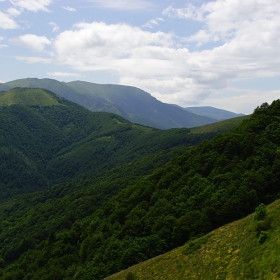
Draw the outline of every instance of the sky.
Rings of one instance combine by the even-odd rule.
[[[148,92],[161,101],[186,107],[193,106],[211,106],[239,113],[250,114],[258,106],[265,102],[270,103],[274,100],[280,98],[280,0],[150,0],[0,0],[0,83],[23,78],[49,78],[67,82],[79,80],[102,84],[117,84],[135,86]]]

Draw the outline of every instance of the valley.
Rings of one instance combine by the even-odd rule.
[[[130,270],[137,279],[153,279],[154,275],[170,279],[202,275],[209,270],[205,250],[211,251],[217,239],[221,242],[211,257],[216,259],[210,279],[218,278],[217,267],[222,267],[220,277],[255,277],[261,273],[257,268],[259,259],[247,264],[254,256],[246,256],[247,245],[242,240],[248,235],[253,241],[252,216],[238,222],[234,222],[253,213],[258,205],[276,203],[268,207],[272,220],[272,226],[269,230],[269,237],[262,247],[256,247],[256,254],[263,254],[275,241],[278,224],[276,212],[279,198],[280,162],[279,146],[280,142],[280,101],[276,100],[270,104],[265,103],[256,108],[254,114],[193,128],[160,129],[132,123],[118,115],[106,112],[93,112],[48,90],[34,87],[8,89],[0,95],[1,144],[0,153],[1,222],[0,233],[0,279],[79,279],[83,280],[102,279],[125,269],[134,267],[111,279],[124,279]],[[264,272],[272,270],[275,275],[280,271],[279,264],[273,260],[276,253],[272,253],[262,264]],[[233,253],[240,249],[245,255],[233,262]],[[204,257],[205,266],[201,268],[197,261],[197,252]],[[224,246],[230,233],[235,241],[228,247]],[[190,244],[199,244],[194,252],[187,253]],[[157,263],[171,269],[169,273],[157,267]],[[223,258],[224,250],[231,250],[227,258]],[[257,237],[253,242],[250,246],[259,246]],[[138,266],[133,266],[149,259],[153,259]],[[173,260],[181,265],[175,269]],[[273,268],[266,264],[273,261]],[[237,240],[235,236],[243,237]]]

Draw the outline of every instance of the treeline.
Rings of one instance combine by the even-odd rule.
[[[1,253],[3,269],[1,279],[100,279],[127,267],[167,251],[224,224],[245,216],[254,211],[256,206],[262,203],[268,204],[279,197],[280,165],[280,101],[276,100],[270,105],[264,104],[256,109],[251,118],[245,121],[238,127],[229,132],[206,141],[181,155],[173,158],[169,163],[162,167],[158,167],[150,176],[120,177],[115,173],[115,180],[108,181],[104,178],[88,188],[64,196],[60,199],[54,197],[30,207],[24,217],[26,223],[21,225],[31,227],[30,220],[40,230],[45,229],[45,240],[38,243],[40,239],[31,231],[29,235],[19,235],[14,239],[6,237]],[[11,219],[5,219],[11,226],[2,228],[2,234],[7,234],[9,230],[18,228],[15,219],[24,219],[11,208]],[[47,226],[49,219],[54,223],[62,216],[64,212],[65,225],[55,227]],[[11,245],[19,246],[11,251]],[[124,164],[122,171],[129,170]],[[53,209],[53,213],[45,213]],[[88,215],[82,217],[82,212]]]

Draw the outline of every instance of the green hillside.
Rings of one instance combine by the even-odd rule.
[[[0,109],[0,118],[1,122],[0,129],[1,134],[0,141],[0,163],[1,171],[0,175],[1,199],[17,194],[46,188],[55,184],[79,178],[93,177],[118,166],[151,154],[177,147],[187,148],[213,136],[213,134],[195,135],[190,134],[188,129],[175,129],[168,131],[164,131],[133,124],[114,114],[91,112],[78,105],[45,90],[39,89],[25,89],[17,88],[1,94],[0,101],[3,105]]]
[[[56,97],[48,92],[44,90],[40,89],[35,89],[37,90],[31,89],[17,88],[6,92],[1,92],[0,95],[0,106],[9,106],[15,104],[25,105],[32,106],[30,105],[46,106],[59,105],[59,103]]]
[[[248,279],[261,279],[272,280],[280,278],[280,263],[279,259],[280,249],[280,237],[279,233],[280,223],[280,201],[278,200],[268,206],[268,216],[271,221],[271,227],[267,232],[267,238],[262,244],[260,237],[256,229],[258,225],[254,219],[255,214],[252,214],[247,217],[232,223],[226,225],[200,238],[188,242],[183,246],[175,249],[165,254],[130,268],[115,275],[104,279],[109,280],[141,279],[150,280],[158,279],[167,280],[196,279],[204,280],[225,279],[231,280]]]
[[[16,87],[43,88],[49,90],[90,110],[96,112],[102,111],[103,112],[115,113],[132,122],[152,127],[164,129],[187,127],[193,127],[212,123],[217,121],[216,119],[194,114],[185,110],[181,107],[168,104],[161,102],[146,92],[135,87],[118,85],[103,85],[80,81],[76,81],[67,83],[61,82],[51,79],[45,79],[30,78],[26,79],[22,79],[0,84],[0,90],[4,91]]]
[[[62,182],[45,191],[10,199],[2,202],[0,241],[2,245],[0,252],[2,259],[1,279],[79,279],[84,280],[101,279],[151,258],[158,256],[206,234],[224,225],[244,217],[253,212],[260,203],[268,204],[279,198],[280,164],[280,99],[270,105],[264,104],[257,108],[252,116],[230,131],[193,147],[188,147],[189,141],[205,134],[191,134],[185,129],[164,131],[168,134],[155,134],[156,138],[152,141],[152,129],[145,127],[151,133],[149,137],[145,136],[138,141],[143,146],[129,146],[125,139],[132,140],[134,124],[127,135],[125,128],[111,138],[118,139],[130,148],[123,161],[101,172],[80,178]],[[175,141],[172,149],[166,148],[169,156],[165,157],[162,147],[169,147],[171,139]],[[112,115],[117,125],[121,120]],[[203,245],[199,243],[190,246],[196,248]],[[104,138],[112,135],[100,133]],[[264,263],[265,271],[271,268]],[[141,130],[136,130],[137,140]],[[143,155],[146,148],[150,154]],[[158,159],[162,162],[155,166]],[[154,143],[160,143],[158,149]],[[79,153],[74,153],[73,160]],[[74,143],[73,148],[79,148]],[[209,242],[204,239],[202,243]],[[246,249],[246,244],[241,245]],[[190,253],[186,248],[185,253]]]
[[[200,133],[219,132],[219,133],[226,132],[235,127],[239,125],[245,120],[250,118],[250,115],[245,115],[247,116],[242,116],[233,118],[226,120],[220,121],[212,124],[196,127],[190,129],[191,133],[195,134]]]

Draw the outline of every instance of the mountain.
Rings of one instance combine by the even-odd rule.
[[[280,222],[279,218],[280,212],[280,201],[278,200],[267,207],[269,221],[273,226],[266,231],[267,239],[261,240],[261,234],[256,230],[260,224],[254,220],[255,213],[235,222],[226,225],[217,229],[202,237],[188,242],[184,245],[169,252],[106,278],[104,280],[141,279],[152,280],[157,278],[162,280],[185,279],[213,280],[216,279],[278,279],[280,275],[280,264],[277,260],[277,257],[280,253],[279,247],[274,245],[279,242],[279,232]]]
[[[117,115],[102,112],[94,113],[47,90],[32,88],[15,88],[9,91],[0,93],[0,165],[1,171],[0,176],[1,200],[22,193],[26,193],[48,188],[54,184],[88,176],[101,176],[105,171],[148,155],[164,151],[168,154],[168,150],[176,147],[185,149],[189,146],[196,144],[205,139],[213,137],[213,133],[198,135],[191,134],[188,129],[176,129],[163,131],[130,123]]]
[[[215,108],[210,106],[206,106],[202,107],[186,107],[185,110],[189,111],[187,112],[195,113],[193,114],[209,117],[218,120],[224,120],[241,116],[244,116],[244,114],[237,114],[226,110],[220,109]]]
[[[15,197],[3,201],[0,205],[1,228],[0,233],[1,279],[64,279],[87,280],[103,278],[181,246],[229,223],[244,217],[253,212],[260,203],[269,204],[279,198],[280,164],[279,148],[280,144],[280,100],[275,100],[270,106],[266,103],[258,107],[250,117],[231,130],[201,143],[202,137],[193,148],[188,145],[190,140],[197,140],[200,133],[192,134],[186,129],[171,129],[156,135],[154,139],[159,142],[159,147],[155,147],[155,142],[149,147],[154,131],[163,131],[140,126],[138,131],[130,130],[131,134],[126,134],[127,129],[122,130],[118,135],[119,145],[128,146],[127,138],[136,139],[128,149],[119,150],[125,155],[121,162],[109,157],[119,149],[112,150],[105,156],[117,163],[103,168],[101,173],[81,173],[79,180],[69,177],[64,177],[64,181],[43,191]],[[245,257],[246,271],[250,269],[256,257]],[[273,272],[269,263],[262,262],[261,270]],[[137,137],[142,128],[150,132],[150,136]],[[122,127],[126,127],[126,121],[117,116],[116,131],[120,121]],[[195,250],[203,246],[205,240],[190,246]],[[63,162],[64,167],[71,163],[79,153],[74,153],[71,161]],[[266,224],[260,223],[257,228],[264,232]],[[277,258],[273,257],[273,265],[277,268]],[[248,247],[241,243],[246,254]],[[275,247],[268,247],[273,253]],[[196,253],[196,260],[202,261]],[[150,152],[143,156],[145,149]],[[176,142],[169,146],[172,139]],[[162,164],[156,164],[160,158]],[[165,151],[169,157],[164,158]],[[257,242],[262,238],[260,233]],[[138,148],[140,143],[144,149]],[[238,248],[232,248],[234,253]],[[76,123],[76,116],[72,125]],[[85,156],[89,153],[85,149]],[[133,128],[137,125],[130,124]],[[230,236],[231,232],[225,232]],[[273,244],[277,244],[277,238]]]
[[[27,78],[0,84],[0,91],[4,91],[16,87],[44,88],[53,92],[60,96],[79,104],[94,112],[99,111],[115,113],[132,122],[152,127],[165,129],[187,127],[194,127],[216,122],[217,119],[191,113],[185,110],[181,107],[168,104],[159,101],[148,93],[135,87],[116,85],[104,85],[78,81],[66,83],[50,79],[45,79]]]

